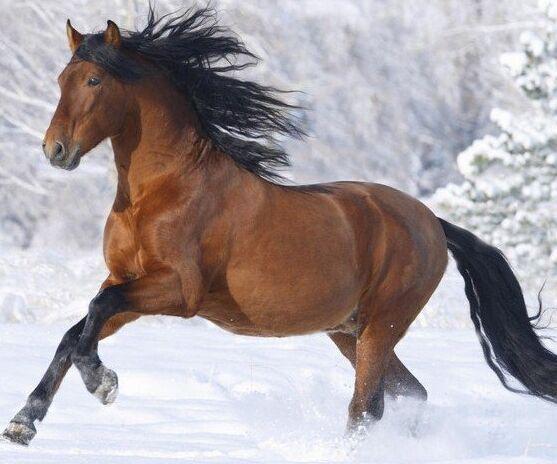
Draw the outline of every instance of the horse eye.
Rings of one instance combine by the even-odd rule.
[[[98,77],[90,77],[87,83],[90,86],[95,86],[101,83],[100,79]]]

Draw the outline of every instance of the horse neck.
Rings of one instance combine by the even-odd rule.
[[[196,116],[184,96],[165,82],[153,78],[145,83],[135,85],[131,90],[131,107],[121,132],[111,139],[114,152],[118,178],[116,205],[125,206],[133,204],[150,193],[155,185],[163,185],[168,187],[178,182],[181,191],[198,186],[219,172],[226,171],[226,175],[222,176],[230,181],[238,170],[232,161],[216,149],[208,138],[203,136]],[[211,176],[208,175],[207,163],[210,163]]]

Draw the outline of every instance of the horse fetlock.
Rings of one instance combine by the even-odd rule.
[[[362,431],[367,431],[371,425],[381,419],[384,409],[384,400],[382,391],[374,394],[367,398],[353,398],[349,406],[349,418],[347,426],[347,433],[350,435],[362,433]]]
[[[101,365],[97,371],[97,378],[98,382],[93,391],[93,395],[98,398],[101,403],[105,405],[111,404],[116,400],[118,393],[118,378],[115,372]]]
[[[364,412],[355,417],[350,414],[346,427],[345,434],[346,438],[353,440],[357,442],[365,438],[370,428],[374,421],[368,413]]]
[[[79,372],[86,387],[89,392],[99,399],[102,404],[109,404],[114,402],[118,393],[118,378],[116,373],[110,369],[106,368],[98,358],[99,357],[92,358],[88,356],[82,356],[74,353],[72,359]]]
[[[8,425],[2,434],[2,438],[13,443],[21,445],[27,446],[37,433],[36,428],[32,422],[27,422],[25,423],[12,420]]]

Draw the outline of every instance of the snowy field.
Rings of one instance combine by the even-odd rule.
[[[399,355],[429,389],[430,400],[424,407],[408,400],[388,402],[385,417],[362,443],[355,445],[342,439],[353,379],[352,369],[324,335],[284,339],[258,339],[231,335],[205,323],[137,322],[101,344],[101,357],[119,373],[121,394],[114,405],[104,407],[87,393],[76,371],[72,369],[30,448],[0,442],[0,462],[8,464],[41,463],[162,463],[185,462],[236,463],[265,462],[458,463],[557,463],[557,414],[554,405],[506,392],[484,363],[473,331],[465,329],[413,329],[399,346]],[[0,418],[7,423],[41,376],[67,326],[59,323],[51,325],[9,324],[0,325]]]
[[[190,321],[150,318],[132,324],[100,345],[101,358],[120,375],[120,395],[115,404],[104,408],[85,389],[75,369],[71,370],[29,449],[0,442],[0,464],[51,463],[123,463],[127,464],[189,462],[233,463],[264,462],[461,463],[557,463],[557,407],[505,391],[484,361],[469,319],[461,278],[451,268],[430,303],[398,349],[399,355],[429,390],[430,398],[425,407],[408,400],[388,403],[384,420],[374,427],[366,441],[357,445],[345,442],[343,434],[353,383],[353,370],[325,335],[279,339],[262,339],[233,336],[199,319]],[[80,317],[105,274],[100,253],[71,255],[66,253],[0,251],[0,428],[6,425],[39,380],[65,330]]]
[[[302,90],[299,103],[311,109],[303,118],[312,136],[303,142],[285,142],[293,157],[292,181],[301,182],[352,179],[381,181],[422,197],[452,181],[469,180],[481,189],[459,191],[446,206],[447,218],[457,219],[482,236],[525,259],[511,259],[523,283],[527,277],[526,298],[534,314],[537,288],[547,278],[544,298],[550,310],[543,321],[554,328],[542,334],[557,336],[555,265],[557,261],[555,231],[556,153],[555,110],[557,106],[554,40],[557,35],[557,2],[552,14],[553,35],[518,42],[518,34],[526,28],[540,30],[540,14],[531,12],[535,0],[395,2],[376,0],[257,0],[216,0],[225,20],[265,62],[249,74],[262,83]],[[506,391],[486,365],[469,319],[462,278],[451,264],[443,282],[396,352],[430,392],[427,405],[408,400],[387,401],[385,416],[361,442],[348,441],[343,436],[354,377],[352,368],[325,335],[279,339],[246,338],[229,334],[201,320],[184,321],[155,318],[138,321],[100,345],[101,358],[120,375],[120,395],[114,405],[103,407],[88,393],[75,369],[71,369],[34,441],[27,449],[0,440],[0,464],[109,464],[345,462],[354,463],[557,464],[557,406]],[[103,26],[108,14],[125,28],[143,24],[146,3],[133,0],[51,0],[19,2],[0,0],[0,185],[0,434],[44,373],[65,330],[82,317],[106,274],[100,249],[102,225],[114,194],[115,176],[109,144],[104,144],[72,175],[52,170],[40,152],[40,144],[59,95],[54,79],[69,57],[62,23],[69,16],[82,32]],[[456,171],[455,155],[476,139],[497,129],[487,118],[495,105],[507,109],[499,136],[474,144]],[[538,124],[515,89],[524,84],[547,112]],[[514,54],[514,85],[496,66],[499,54],[521,48],[527,55]],[[184,6],[184,0],[158,0],[161,13]],[[535,74],[524,80],[517,62]],[[434,199],[429,199],[436,213],[446,216]],[[488,227],[482,227],[480,211],[487,212]]]

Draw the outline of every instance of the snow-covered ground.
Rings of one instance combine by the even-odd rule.
[[[135,323],[101,344],[101,354],[107,365],[117,370],[120,378],[120,395],[115,404],[105,408],[87,393],[76,371],[72,369],[30,448],[0,442],[0,462],[8,464],[41,463],[162,463],[189,462],[233,463],[316,462],[517,464],[557,462],[557,411],[554,405],[506,392],[485,364],[472,329],[413,329],[401,343],[398,354],[429,389],[430,399],[424,407],[407,400],[388,403],[384,420],[375,426],[365,441],[356,445],[345,442],[342,437],[353,379],[352,369],[324,335],[283,339],[258,339],[230,335],[202,321],[168,323],[156,321]],[[7,423],[39,379],[68,324],[57,323],[52,325],[8,324],[0,325],[0,418]]]

